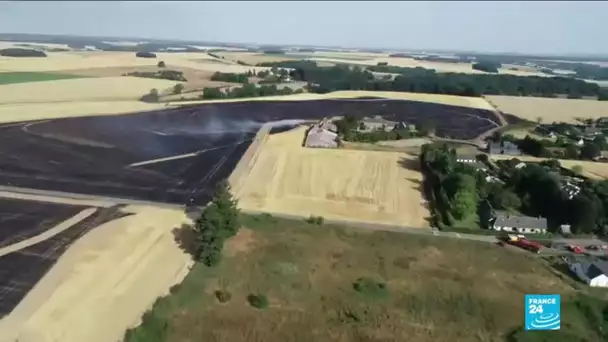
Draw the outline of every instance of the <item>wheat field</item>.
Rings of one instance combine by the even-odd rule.
[[[244,176],[242,185],[235,193],[241,208],[245,210],[279,213],[307,217],[311,215],[324,217],[325,219],[396,225],[412,227],[429,227],[426,218],[430,217],[419,188],[422,177],[421,173],[414,169],[418,164],[416,158],[400,153],[347,150],[315,149],[300,147],[307,127],[301,127],[290,131],[269,136],[260,148],[256,159],[248,175]]]
[[[147,93],[154,87],[161,92],[170,88],[178,82],[166,80],[134,77],[105,77],[99,78],[68,79],[44,82],[34,82],[0,85],[0,104],[10,104],[51,102],[88,101],[127,100],[135,100]]]
[[[505,113],[514,115],[526,120],[535,121],[540,117],[543,123],[562,122],[577,123],[576,118],[598,118],[608,116],[608,102],[603,101],[576,99],[547,98],[529,97],[500,96],[484,96],[501,111]]]
[[[49,52],[46,58],[17,58],[0,56],[0,72],[31,71],[41,72],[46,71],[62,71],[80,69],[100,68],[156,66],[159,61],[163,61],[168,65],[183,67],[214,72],[234,72],[239,73],[248,71],[252,67],[246,66],[217,63],[217,59],[205,53],[156,53],[157,58],[137,58],[134,52],[79,51],[70,51],[68,52]],[[260,70],[267,69],[262,67],[255,67]]]

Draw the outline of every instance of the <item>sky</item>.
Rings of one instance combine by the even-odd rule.
[[[0,33],[34,33],[121,37],[133,37],[243,43],[328,46],[427,50],[497,52],[512,52],[532,54],[608,54],[608,2],[559,1],[525,2],[506,1],[496,2],[440,2],[322,1],[308,2],[286,1],[257,2],[249,1],[195,2],[164,1],[146,2],[109,1],[103,2],[59,2],[7,1],[0,3]]]

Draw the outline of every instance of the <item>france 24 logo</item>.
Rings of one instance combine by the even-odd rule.
[[[525,295],[525,330],[560,330],[561,318],[560,313],[561,309],[560,296],[559,294],[532,294],[528,295]]]

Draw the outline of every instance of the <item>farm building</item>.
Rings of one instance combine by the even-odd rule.
[[[456,160],[457,162],[464,163],[468,165],[473,167],[478,170],[487,170],[487,166],[483,163],[477,160],[477,157],[474,155],[457,155]]]
[[[389,132],[395,128],[398,123],[394,121],[387,120],[378,115],[372,118],[366,117],[361,120],[361,126],[359,127],[359,131],[366,132],[374,131],[380,129]]]
[[[591,137],[596,136],[603,133],[602,132],[601,129],[597,127],[585,127],[584,132],[585,136]]]
[[[305,147],[322,148],[338,148],[338,134],[331,130],[336,130],[336,126],[324,119],[320,122],[314,125],[308,130],[305,141]]]
[[[502,231],[524,233],[547,233],[547,219],[540,217],[538,218],[526,216],[511,215],[506,213],[499,213],[490,219],[490,227],[497,231]]]
[[[501,142],[496,142],[489,144],[488,149],[489,154],[501,154],[506,155],[519,156],[524,155],[514,143],[507,141]]]
[[[583,261],[581,262],[577,262],[569,263],[568,267],[577,277],[590,286],[595,287],[608,287],[608,262],[604,261],[600,261],[588,262]]]

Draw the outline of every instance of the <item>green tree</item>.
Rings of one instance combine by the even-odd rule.
[[[141,97],[141,101],[148,102],[158,102],[160,97],[159,93],[157,89],[153,88],[154,89],[151,89],[149,93]]]
[[[163,61],[159,61],[157,65],[158,68],[165,68],[166,66],[165,62]]]
[[[564,151],[564,157],[567,159],[578,159],[579,155],[579,153],[578,148],[574,145],[571,144],[567,146],[566,147]]]
[[[603,135],[599,135],[594,138],[593,142],[597,145],[599,149],[603,151],[608,149],[608,142],[607,144],[606,139]]]
[[[237,202],[232,196],[227,182],[223,181],[217,187],[213,200],[203,211],[200,217],[196,220],[194,228],[196,238],[194,252],[194,258],[208,266],[214,266],[220,261],[221,253],[223,246],[225,240],[237,233],[240,225],[239,220],[239,212],[237,208]]]
[[[580,154],[581,158],[588,159],[593,159],[599,156],[601,152],[600,148],[594,143],[592,142],[585,142],[585,143],[581,149],[581,153]]]
[[[175,84],[175,86],[173,88],[173,94],[181,94],[184,89],[184,85],[181,83],[177,83],[179,84]]]
[[[209,88],[207,87],[203,89],[203,93],[201,97],[204,99],[220,99],[225,97],[224,93],[219,89],[217,88]]]

